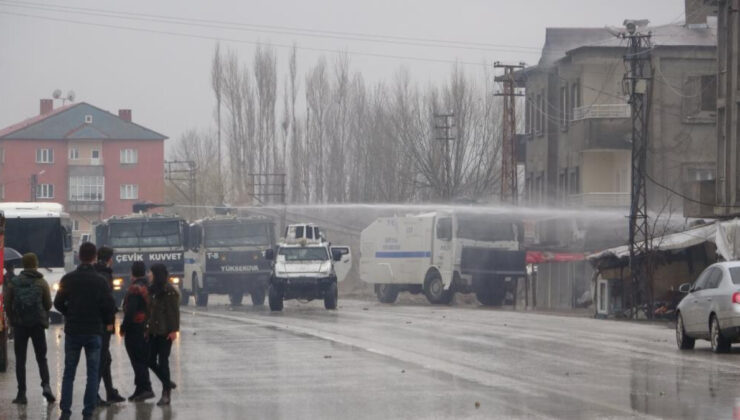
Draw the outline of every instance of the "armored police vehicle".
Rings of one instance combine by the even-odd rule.
[[[121,217],[113,217],[103,221],[96,225],[94,242],[99,246],[105,245],[114,248],[113,277],[113,285],[116,304],[120,304],[131,281],[130,274],[132,264],[136,261],[143,261],[148,267],[156,263],[163,263],[167,268],[170,276],[169,281],[174,285],[179,286],[184,272],[184,254],[187,237],[189,231],[188,224],[183,218],[175,215],[167,215],[143,213],[139,213]]]
[[[525,252],[520,247],[523,236],[523,227],[513,218],[505,215],[439,211],[422,214],[379,218],[361,232],[360,280],[374,285],[378,301],[385,303],[394,303],[400,292],[424,293],[431,304],[446,304],[451,302],[455,292],[466,293],[474,292],[481,304],[494,306],[503,304],[507,292],[514,283],[513,279],[526,276]]]
[[[268,291],[270,309],[274,311],[281,311],[283,307],[283,301],[287,299],[304,299],[309,301],[315,299],[323,299],[325,308],[329,310],[336,309],[338,300],[338,283],[345,279],[351,267],[351,257],[350,248],[345,246],[332,246],[320,233],[319,228],[311,224],[289,225],[286,229],[286,238],[278,247],[276,253],[269,249],[265,254],[267,259],[274,260],[272,274]]]
[[[182,287],[182,304],[186,305],[193,294],[197,306],[207,306],[209,294],[227,294],[232,305],[241,305],[244,294],[250,294],[254,306],[264,305],[266,291],[271,272],[270,262],[265,259],[264,252],[275,247],[274,224],[271,219],[262,217],[245,217],[225,215],[219,215],[194,222],[190,227],[190,243],[186,252],[185,275]]]

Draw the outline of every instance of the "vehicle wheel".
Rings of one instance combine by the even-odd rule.
[[[265,301],[265,292],[264,288],[260,287],[259,288],[252,290],[250,293],[253,306],[263,306]]]
[[[7,346],[8,342],[8,338],[7,329],[3,329],[0,333],[0,372],[7,372],[8,351],[8,347]]]
[[[375,291],[379,302],[383,303],[390,304],[394,303],[397,299],[400,291],[398,287],[394,285],[388,284],[375,284]]]
[[[189,304],[190,297],[190,293],[187,291],[181,288],[180,293],[180,305],[183,306],[188,306]]]
[[[694,348],[695,344],[695,339],[688,336],[686,333],[682,317],[683,316],[679,313],[676,324],[676,337],[677,345],[680,350],[690,350]]]
[[[337,309],[338,295],[338,288],[336,282],[332,282],[326,292],[324,299],[324,303],[325,309],[329,310],[333,310]]]
[[[277,288],[272,285],[270,285],[268,289],[268,296],[269,306],[271,311],[283,311],[283,296],[281,292]]]
[[[208,304],[208,293],[204,289],[199,283],[197,274],[193,274],[193,287],[195,290],[195,302],[197,306],[202,307],[206,307]]]
[[[431,304],[449,304],[452,299],[453,291],[450,289],[444,291],[444,284],[439,273],[434,271],[427,275],[424,284],[424,293]]]
[[[710,321],[710,339],[712,351],[715,353],[726,353],[730,351],[731,341],[726,338],[722,335],[719,323],[717,317],[713,315]]]
[[[243,292],[230,292],[229,295],[230,304],[233,306],[240,306],[242,305],[243,297]]]

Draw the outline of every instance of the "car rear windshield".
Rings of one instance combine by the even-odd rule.
[[[733,267],[729,268],[729,273],[730,271],[731,278],[734,284],[740,284],[740,266],[738,267]]]

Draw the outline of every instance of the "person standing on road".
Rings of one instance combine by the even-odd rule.
[[[147,325],[150,313],[150,299],[146,274],[146,265],[140,261],[135,261],[131,268],[132,282],[125,295],[123,305],[124,317],[120,327],[120,335],[124,337],[125,345],[135,376],[135,392],[127,399],[131,401],[144,401],[155,396],[152,390],[148,369],[148,360]]]
[[[65,323],[65,364],[62,385],[60,406],[62,413],[61,419],[70,419],[74,380],[82,349],[86,352],[87,381],[84,396],[83,419],[90,419],[97,404],[97,396],[99,384],[99,375],[101,339],[105,326],[114,323],[115,304],[104,278],[96,272],[93,265],[98,254],[94,244],[86,242],[79,247],[79,256],[81,263],[75,270],[67,274],[61,279],[59,289],[54,300],[54,307],[64,315]]]
[[[18,387],[17,397],[11,402],[15,404],[27,404],[26,389],[26,361],[28,341],[32,341],[41,379],[42,393],[49,403],[55,402],[55,398],[50,387],[50,378],[47,360],[47,347],[45,331],[49,326],[49,314],[52,304],[49,286],[42,274],[38,272],[38,257],[33,253],[28,253],[22,256],[23,271],[8,281],[3,295],[5,308],[15,332],[14,347],[16,359],[16,375]]]
[[[113,322],[107,326],[101,337],[100,376],[105,388],[107,397],[104,401],[98,393],[98,405],[105,405],[113,403],[119,403],[125,401],[118,391],[113,385],[111,370],[112,359],[110,351],[110,347],[111,335],[115,333]],[[94,266],[96,271],[105,279],[112,300],[113,284],[113,273],[112,268],[114,250],[108,246],[103,246],[98,249],[97,256],[98,261]]]
[[[152,283],[149,288],[151,299],[151,317],[149,323],[149,366],[162,383],[162,395],[157,405],[162,406],[170,404],[171,391],[175,386],[170,377],[169,358],[173,341],[177,338],[180,318],[179,304],[180,300],[179,292],[168,281],[169,276],[166,266],[162,264],[156,264],[151,267]]]

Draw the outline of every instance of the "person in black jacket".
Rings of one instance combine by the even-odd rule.
[[[110,347],[111,335],[116,332],[112,328],[107,328],[101,336],[102,342],[100,360],[100,377],[105,387],[107,399],[103,400],[98,394],[98,405],[105,405],[113,403],[119,403],[125,401],[118,391],[113,385],[111,370],[112,359],[110,351]],[[114,250],[108,246],[103,246],[98,249],[97,256],[98,260],[94,266],[96,271],[105,278],[109,292],[112,298],[113,284],[113,273],[112,268]]]
[[[84,399],[83,419],[91,419],[97,403],[97,389],[99,385],[99,374],[101,337],[106,327],[114,325],[115,304],[105,279],[95,271],[93,264],[96,259],[97,250],[94,244],[87,242],[81,245],[79,251],[80,264],[75,271],[67,274],[61,279],[54,303],[54,307],[65,316],[65,365],[62,383],[60,406],[62,413],[61,419],[70,419],[71,413],[74,380],[81,352],[84,348],[87,364],[87,380]]]
[[[125,295],[123,305],[124,317],[120,327],[120,335],[124,337],[125,345],[135,376],[135,391],[127,400],[136,402],[146,400],[154,397],[150,379],[148,362],[149,356],[149,345],[147,341],[147,329],[150,312],[150,299],[148,289],[148,280],[146,276],[146,265],[140,261],[135,261],[131,268],[132,281]]]

